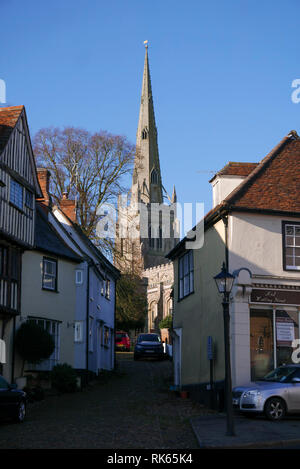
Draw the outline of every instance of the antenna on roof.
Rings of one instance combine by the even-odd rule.
[[[209,170],[206,170],[202,171],[196,171],[196,173],[215,173],[218,171]]]

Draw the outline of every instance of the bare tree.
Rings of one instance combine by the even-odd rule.
[[[69,198],[77,199],[77,216],[78,222],[86,235],[93,241],[97,241],[96,227],[100,217],[97,213],[97,209],[104,203],[115,203],[118,195],[127,189],[123,186],[125,176],[132,172],[135,153],[135,148],[125,137],[113,135],[103,131],[93,134],[81,128],[68,127],[63,129],[55,128],[45,128],[38,131],[33,140],[33,147],[38,166],[49,169],[53,175],[50,189],[53,196],[59,202],[65,192]]]

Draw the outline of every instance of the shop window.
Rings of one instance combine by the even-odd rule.
[[[299,313],[296,311],[287,311],[282,309],[274,308],[275,309],[250,310],[250,348],[251,370],[251,380],[253,381],[262,378],[276,367],[293,363],[292,356],[294,351],[293,342],[295,339],[299,339]]]
[[[284,270],[300,270],[300,223],[283,222],[283,229],[282,227],[283,235],[283,266]]]

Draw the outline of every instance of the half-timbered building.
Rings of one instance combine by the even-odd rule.
[[[35,198],[42,196],[36,172],[35,162],[31,144],[25,108],[24,106],[9,107],[0,108],[0,334],[1,354],[0,373],[10,380],[13,376],[13,340],[16,316],[21,312],[21,276],[22,254],[24,250],[34,247],[35,219]]]

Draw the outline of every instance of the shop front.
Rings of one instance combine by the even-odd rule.
[[[251,381],[257,380],[276,367],[293,362],[293,355],[296,345],[295,340],[299,338],[300,302],[300,287],[290,286],[269,286],[263,289],[261,285],[253,287],[251,295],[250,314],[250,353]]]

